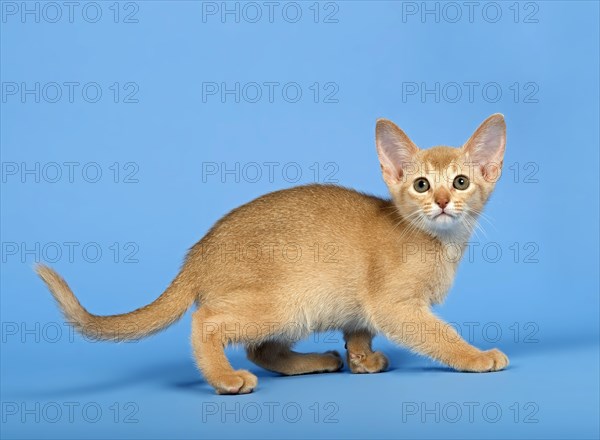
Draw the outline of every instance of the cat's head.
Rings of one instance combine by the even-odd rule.
[[[465,144],[459,148],[439,146],[424,150],[419,149],[402,130],[389,120],[381,119],[377,121],[376,132],[376,145],[384,179],[389,189],[393,200],[401,216],[418,228],[436,236],[450,237],[470,233],[478,216],[493,190],[501,170],[505,148],[506,132],[504,117],[500,114],[494,114],[484,121]]]

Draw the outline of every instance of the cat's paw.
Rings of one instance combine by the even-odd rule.
[[[333,351],[328,351],[324,353],[325,358],[329,358],[326,366],[325,371],[330,372],[335,372],[340,371],[343,367],[344,363],[342,358],[338,351],[332,350]]]
[[[386,370],[389,364],[387,357],[382,352],[362,353],[354,353],[348,352],[348,364],[352,373],[376,373]]]
[[[251,373],[245,370],[238,370],[231,373],[224,374],[212,382],[218,394],[247,394],[252,392],[257,385],[258,381],[257,377]]]
[[[471,356],[460,370],[472,372],[489,372],[503,370],[508,366],[509,362],[508,357],[498,349],[493,349],[481,352],[474,356]]]

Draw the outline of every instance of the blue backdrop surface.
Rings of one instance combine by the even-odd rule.
[[[1,295],[1,438],[599,438],[598,168],[599,158],[599,7],[596,1],[488,2],[205,2],[195,1],[1,2],[1,9]],[[86,308],[97,314],[123,313],[153,301],[176,274],[186,251],[227,211],[264,193],[304,183],[336,183],[379,195],[386,195],[374,147],[374,123],[379,116],[395,120],[419,146],[461,145],[484,118],[499,111],[505,115],[509,132],[504,172],[459,273],[450,296],[436,312],[456,325],[467,340],[482,348],[500,347],[511,358],[510,369],[494,374],[459,374],[379,338],[374,343],[391,357],[391,371],[376,375],[335,374],[279,377],[249,363],[241,350],[230,349],[231,362],[260,376],[258,390],[246,396],[217,396],[196,371],[189,351],[190,314],[165,332],[140,342],[115,344],[88,341],[71,331],[32,268],[37,261],[50,264],[65,276]],[[299,344],[298,350],[344,350],[340,333],[321,334]]]

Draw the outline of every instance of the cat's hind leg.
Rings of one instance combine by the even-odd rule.
[[[248,358],[256,364],[268,370],[286,375],[297,375],[311,373],[319,373],[340,371],[343,366],[343,362],[341,357],[337,351],[330,351],[323,353],[300,353],[292,351],[289,344],[285,342],[273,341],[268,341],[262,343],[248,346],[247,349]]]
[[[232,322],[221,316],[212,314],[202,307],[192,314],[192,334],[191,338],[194,356],[198,367],[209,384],[213,386],[218,394],[244,394],[252,392],[257,385],[257,377],[248,371],[244,370],[234,370],[225,355],[224,348],[230,342],[236,342],[227,330]]]
[[[355,330],[351,331],[344,331],[344,338],[346,342],[347,356],[348,365],[352,373],[377,373],[385,370],[388,366],[388,361],[385,355],[380,352],[373,352],[371,344],[374,335],[368,331],[362,330]]]

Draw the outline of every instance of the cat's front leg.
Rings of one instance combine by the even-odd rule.
[[[386,336],[397,343],[407,346],[414,351],[437,360],[459,371],[478,372],[488,372],[501,370],[507,367],[509,362],[507,355],[496,349],[482,351],[466,342],[451,325],[441,320],[430,311],[428,307],[420,303],[412,304],[405,303],[394,307],[387,306],[380,310],[375,318],[378,325]]]

